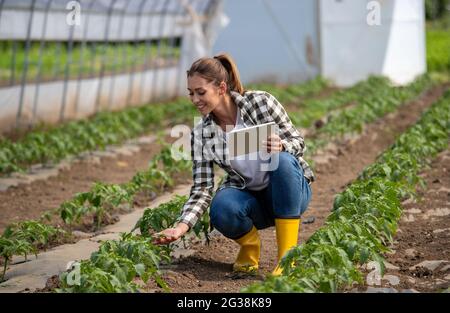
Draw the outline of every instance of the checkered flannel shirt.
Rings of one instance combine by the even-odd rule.
[[[218,187],[217,191],[227,187],[242,189],[246,186],[244,178],[231,167],[222,128],[215,123],[212,114],[207,114],[196,124],[191,132],[191,148],[193,183],[188,201],[184,204],[182,213],[178,220],[192,228],[207,210],[212,200],[214,185],[214,163],[225,170],[227,174],[222,184]],[[245,127],[271,122],[275,122],[278,127],[283,150],[295,156],[303,168],[305,178],[311,183],[314,181],[314,175],[308,164],[302,157],[306,148],[303,138],[291,122],[284,108],[274,96],[267,92],[261,91],[247,91],[242,95],[231,90],[231,96],[240,111]]]

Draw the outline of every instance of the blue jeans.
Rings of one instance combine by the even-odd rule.
[[[303,175],[303,171],[297,159],[289,153],[284,151],[279,153],[279,163],[277,169],[269,172],[270,181],[267,187],[258,191],[228,187],[217,192],[212,201],[210,208],[210,220],[213,226],[225,236],[232,239],[238,239],[250,231],[254,225],[258,229],[262,229],[276,225],[275,224],[274,218],[300,218],[307,208],[311,198],[311,190],[307,180]]]

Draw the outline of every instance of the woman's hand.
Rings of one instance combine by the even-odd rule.
[[[275,152],[280,152],[284,150],[283,146],[281,142],[281,138],[278,135],[274,134],[270,136],[269,135],[268,140],[263,140],[263,149],[267,151],[268,153]]]
[[[172,228],[168,228],[158,233],[154,234],[154,238],[153,243],[156,244],[168,244],[178,239],[184,235],[189,229],[188,225],[184,223],[179,223],[176,227]]]

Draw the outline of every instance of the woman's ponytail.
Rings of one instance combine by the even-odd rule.
[[[197,74],[201,76],[207,80],[214,82],[217,86],[223,81],[227,83],[229,91],[233,91],[237,92],[242,95],[244,93],[244,89],[240,80],[239,72],[235,63],[231,56],[225,53],[214,56],[213,58],[202,58],[194,62],[191,67],[187,72],[188,77]]]
[[[224,54],[220,54],[213,57],[218,60],[223,66],[226,70],[228,74],[229,78],[228,83],[230,86],[230,90],[236,91],[237,92],[242,95],[244,91],[244,89],[240,80],[239,70],[238,72],[237,66],[231,56],[225,53]]]

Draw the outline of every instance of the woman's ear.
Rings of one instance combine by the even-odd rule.
[[[222,95],[226,94],[227,90],[227,85],[223,80],[219,85],[219,94]]]

